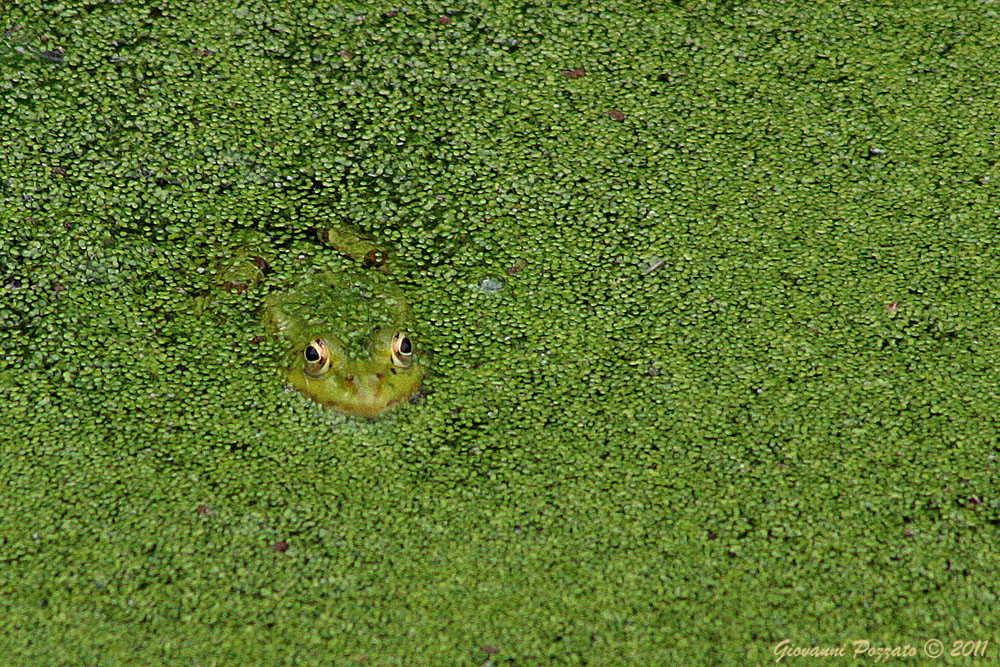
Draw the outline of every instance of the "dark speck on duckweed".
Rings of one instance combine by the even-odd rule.
[[[805,648],[854,641],[988,640],[998,623],[998,296],[997,36],[988,6],[965,2],[933,8],[884,4],[596,3],[162,3],[14,0],[0,14],[0,509],[0,607],[4,660],[12,664],[254,664],[347,662],[384,665],[764,664],[783,639]],[[317,240],[317,230],[349,226],[392,250],[385,267],[413,309],[413,346],[428,369],[421,393],[375,420],[345,417],[284,388],[277,367],[282,351],[262,324],[261,305],[308,271],[342,271],[349,261]]]

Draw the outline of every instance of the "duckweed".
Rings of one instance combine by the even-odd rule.
[[[0,572],[1,652],[11,664],[607,665],[764,663],[782,639],[802,646],[990,639],[996,624],[999,504],[996,482],[998,327],[996,17],[988,5],[649,3],[177,3],[12,0],[0,15]],[[422,397],[374,422],[333,413],[282,386],[274,343],[263,335],[261,305],[308,261],[334,271],[341,261],[315,240],[314,228],[347,223],[394,247],[416,270],[401,278],[428,362]],[[270,272],[227,291],[207,266],[259,238]]]

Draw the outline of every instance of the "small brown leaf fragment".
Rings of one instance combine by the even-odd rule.
[[[388,253],[379,249],[371,249],[362,259],[362,266],[365,268],[375,268],[382,267],[386,262],[388,258]]]
[[[264,258],[257,256],[253,256],[253,263],[256,267],[263,275],[267,275],[271,272],[271,268],[268,262]]]
[[[508,267],[506,271],[508,275],[514,275],[518,273],[526,267],[526,262],[522,260],[518,260],[516,263]]]

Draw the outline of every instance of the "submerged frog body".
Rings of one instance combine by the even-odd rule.
[[[420,386],[424,373],[407,330],[411,320],[410,309],[401,293],[388,276],[370,269],[355,268],[351,270],[310,274],[290,291],[269,295],[265,309],[267,324],[288,346],[283,366],[289,383],[301,393],[319,403],[353,415],[374,417],[416,393]]]
[[[283,377],[303,395],[323,405],[350,414],[372,418],[416,394],[425,375],[412,341],[410,309],[401,291],[392,280],[387,251],[345,224],[317,230],[318,240],[337,251],[346,260],[336,270],[310,269],[291,282],[291,288],[269,294],[264,309],[265,325],[286,347],[281,366]],[[206,291],[195,301],[198,312],[204,313],[219,303],[220,288],[239,295],[264,283],[273,268],[265,257],[273,257],[276,251],[265,236],[250,229],[237,236],[238,244],[207,263],[214,266],[210,275],[216,289]]]

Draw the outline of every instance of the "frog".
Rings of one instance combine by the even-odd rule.
[[[266,331],[282,350],[279,371],[288,385],[310,400],[343,414],[375,419],[401,403],[417,397],[426,371],[412,338],[413,311],[392,273],[402,265],[388,262],[388,250],[348,226],[317,229],[316,239],[353,261],[334,270],[305,267],[286,286],[266,295],[262,315]],[[253,285],[263,281],[270,269],[269,263],[254,252],[241,251],[218,275],[218,284],[243,292],[247,283]]]
[[[264,310],[267,329],[284,343],[285,351],[282,366],[287,382],[302,395],[326,407],[351,415],[374,418],[416,395],[421,386],[425,371],[411,337],[412,312],[403,292],[394,280],[387,251],[351,227],[341,226],[317,229],[318,240],[356,261],[351,265],[334,271],[306,272],[290,290],[273,293],[267,297]]]

